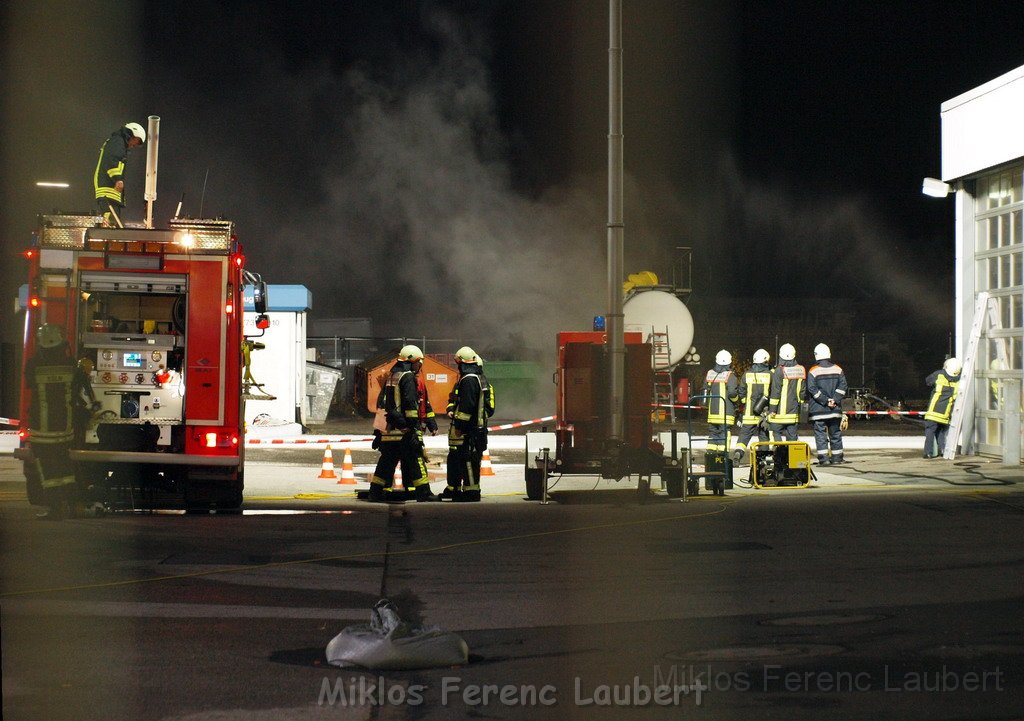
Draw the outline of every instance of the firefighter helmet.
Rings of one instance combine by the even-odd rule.
[[[410,344],[410,345],[403,346],[399,352],[399,360],[408,361],[421,361],[424,357],[423,353],[419,347]]]
[[[732,357],[730,352],[723,349],[716,354],[715,361],[717,365],[731,365],[732,361]]]
[[[770,355],[767,350],[762,348],[757,350],[753,355],[752,359],[754,363],[762,364],[766,364],[770,359]]]
[[[961,373],[962,367],[961,362],[955,357],[950,357],[944,362],[943,367],[944,371],[949,375],[956,376]]]
[[[468,346],[462,346],[455,354],[455,360],[459,363],[480,363],[480,358],[472,348]]]
[[[64,341],[64,337],[63,330],[58,326],[50,323],[41,325],[37,330],[36,336],[37,345],[41,348],[54,348],[60,346]]]
[[[128,129],[131,133],[143,143],[146,143],[146,131],[140,124],[132,122],[126,124],[124,127]]]
[[[831,358],[831,353],[830,349],[827,345],[823,343],[819,343],[814,349],[814,354],[815,360],[821,360]]]
[[[794,346],[791,344],[787,343],[779,348],[779,359],[787,361],[794,360],[796,356],[796,352]]]

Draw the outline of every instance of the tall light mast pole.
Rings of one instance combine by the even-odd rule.
[[[624,255],[623,189],[622,78],[622,45],[621,0],[609,0],[610,37],[609,50],[609,123],[608,146],[608,222],[607,226],[608,310],[606,317],[606,327],[610,374],[610,440],[621,441],[624,437],[624,407],[625,359],[622,286]]]

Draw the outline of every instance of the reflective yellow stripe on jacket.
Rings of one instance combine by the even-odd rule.
[[[951,381],[944,373],[940,373],[936,379],[933,393],[924,417],[927,420],[945,424],[949,423],[953,406],[958,392],[959,379]]]
[[[754,394],[758,386],[761,390],[761,395],[768,396],[769,394],[771,379],[771,374],[769,370],[763,372],[749,372],[745,374],[744,379],[747,391],[744,401],[744,411],[741,422],[745,425],[755,425],[760,421],[760,417],[753,414]]]

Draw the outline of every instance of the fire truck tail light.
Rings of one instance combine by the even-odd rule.
[[[213,448],[217,447],[217,435],[215,432],[205,433],[205,443],[206,447]]]
[[[35,251],[30,249],[31,250],[26,250],[22,252],[23,257],[27,259],[32,259],[35,255]]]
[[[231,443],[233,446],[237,446],[239,442],[239,437],[235,435],[232,435],[231,439]]]
[[[27,439],[29,434],[27,430],[25,429],[19,429],[17,433],[19,439],[23,441]]]
[[[38,308],[41,304],[41,299],[37,296],[31,296],[28,301],[29,306],[34,308]]]
[[[228,301],[225,305],[225,313],[229,315],[233,314],[234,310],[234,307],[233,302]]]

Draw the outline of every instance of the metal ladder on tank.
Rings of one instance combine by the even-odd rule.
[[[996,302],[986,290],[978,293],[966,351],[963,359],[958,392],[951,415],[943,458],[950,460],[954,459],[964,425],[964,420],[974,414],[975,401],[970,392],[974,377],[974,373],[983,327],[987,330],[993,330],[1001,327]],[[970,427],[971,431],[962,443],[964,455],[969,455],[974,451],[973,422]],[[997,343],[997,353],[1005,369],[1007,359],[1005,339],[998,339],[1004,342]]]
[[[654,384],[653,393],[656,418],[663,406],[667,405],[670,423],[675,423],[675,410],[673,394],[671,363],[671,355],[667,327],[665,332],[652,332],[649,340],[652,346],[652,361]]]

